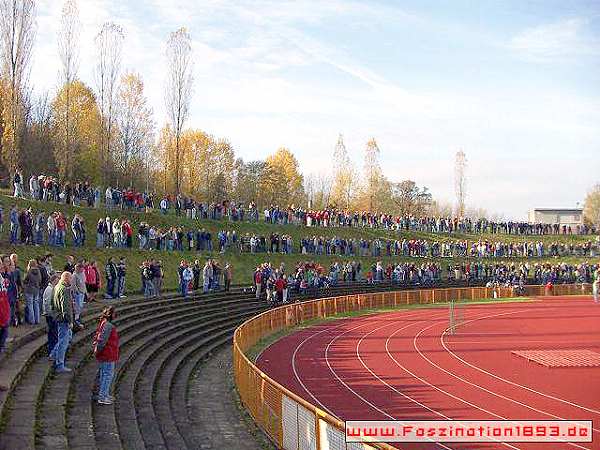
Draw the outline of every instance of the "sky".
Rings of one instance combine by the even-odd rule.
[[[360,170],[367,141],[374,136],[380,148],[383,173],[392,181],[411,179],[429,188],[435,199],[454,203],[454,156],[461,149],[468,158],[467,205],[509,218],[526,220],[528,210],[537,207],[575,207],[583,204],[586,192],[600,180],[600,1],[548,0],[395,1],[309,0],[284,1],[278,0],[79,0],[81,23],[79,78],[94,88],[95,37],[104,22],[113,21],[124,29],[123,69],[140,73],[159,128],[167,121],[164,103],[165,46],[170,32],[185,26],[193,39],[194,89],[188,125],[229,140],[243,160],[263,159],[283,145],[294,152],[304,173],[331,174],[331,157],[340,132],[355,166]],[[38,26],[31,80],[35,93],[57,92],[59,63],[56,39],[60,23],[60,0],[38,0]]]

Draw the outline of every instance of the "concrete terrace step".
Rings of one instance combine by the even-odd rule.
[[[186,319],[209,320],[215,311],[223,314],[223,306],[226,306],[226,311],[232,311],[240,307],[238,302],[229,300],[228,302],[220,302],[215,306],[193,302],[188,305],[184,304],[178,309],[157,315],[150,320],[146,319],[129,322],[124,326],[120,327],[121,344],[120,355],[120,361],[116,374],[115,382],[117,384],[122,373],[128,371],[131,360],[139,355],[145,345],[162,342],[163,336],[167,333],[180,328],[184,329],[189,325]],[[97,363],[92,359],[83,359],[83,363],[78,369],[76,377],[70,385],[70,394],[76,399],[71,407],[66,410],[68,442],[75,443],[80,447],[87,436],[90,446],[94,438],[99,447],[112,439],[111,448],[117,448],[118,440],[118,434],[113,407],[105,406],[100,407],[103,412],[98,421],[94,418],[90,400],[92,388],[97,372]],[[83,351],[89,353],[89,348],[85,347]],[[93,429],[93,433],[85,433]]]
[[[61,416],[65,421],[58,429],[67,430],[67,441],[70,447],[75,445],[86,447],[94,445],[95,435],[89,407],[91,388],[95,378],[96,370],[96,363],[91,359],[91,344],[93,336],[93,330],[82,336],[73,346],[68,358],[76,372],[53,377],[47,387],[48,391],[54,396],[54,389],[62,394],[60,398],[55,397],[53,402]],[[132,333],[140,337],[164,326],[163,316],[170,318],[177,315],[182,310],[194,309],[195,314],[202,313],[216,303],[221,308],[237,304],[239,300],[231,300],[223,302],[216,300],[206,302],[184,301],[172,304],[167,304],[158,310],[154,308],[141,314],[130,314],[128,320],[123,320],[123,316],[115,321],[118,326],[125,346],[129,341],[126,336]],[[42,434],[41,444],[46,447],[49,443],[44,441],[43,436],[52,436],[54,426],[50,429],[44,426],[46,421],[42,420],[41,428]],[[86,400],[86,402],[68,402],[69,394],[77,400]],[[42,419],[48,417],[42,406]],[[87,387],[75,387],[74,384],[87,384]],[[85,375],[80,372],[87,368]],[[70,411],[71,406],[75,411]],[[87,399],[85,393],[87,389]]]
[[[125,434],[133,434],[136,439],[129,440],[125,448],[133,448],[139,441],[135,428],[136,412],[133,402],[133,394],[139,374],[148,360],[156,358],[156,353],[179,339],[195,327],[201,327],[205,328],[220,317],[235,317],[237,309],[247,314],[248,310],[253,314],[260,310],[255,307],[242,305],[208,314],[191,314],[168,326],[159,327],[157,332],[141,340],[135,336],[130,338],[129,342],[125,343],[126,348],[121,354],[121,361],[117,370],[115,388],[117,400],[114,408],[105,406],[94,405],[95,413],[99,407],[103,415],[115,417],[106,424],[103,420],[101,430],[99,426],[99,422],[95,422],[96,437],[100,434],[107,435],[113,435],[118,434],[117,423],[121,431],[121,440],[126,441]]]
[[[44,358],[46,353],[46,337],[44,329],[32,329],[30,335],[38,337],[23,345],[22,342],[29,339],[20,340],[10,356],[10,363],[3,364],[2,379],[7,380],[9,385],[13,387],[10,392],[0,392],[0,398],[4,420],[4,436],[15,436],[20,440],[21,444],[30,443],[34,429],[41,429],[44,440],[40,439],[41,446],[45,448],[64,448],[64,439],[60,439],[60,434],[56,430],[64,430],[64,425],[61,420],[66,402],[59,388],[57,393],[53,388],[55,378],[51,375]],[[132,311],[129,315],[120,316],[128,319],[152,316],[158,313],[157,309],[148,308],[153,305],[162,305],[165,310],[182,307],[188,307],[193,304],[204,307],[214,304],[221,308],[232,302],[239,302],[240,298],[223,302],[219,299],[227,296],[207,296],[200,301],[189,300],[170,300],[126,302],[126,306],[120,307],[119,310]],[[11,395],[14,404],[20,405],[29,400],[21,398],[25,390],[17,389],[20,377],[28,375],[28,366],[33,363],[42,368],[32,372],[26,379],[27,393],[38,397],[38,401],[46,399],[45,404],[49,402],[53,405],[42,409],[35,427],[33,409],[27,415],[24,408],[20,408],[13,416],[11,408],[4,408],[6,400]],[[75,335],[71,351],[76,351],[78,342],[84,338],[90,342],[93,335],[96,318],[93,313],[93,307],[82,319],[88,326],[85,330]],[[72,374],[61,374],[61,382],[72,378]],[[247,301],[253,297],[248,297],[241,302]],[[103,304],[95,309],[100,310]],[[70,354],[68,360],[73,359]]]

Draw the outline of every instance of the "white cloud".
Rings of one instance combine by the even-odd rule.
[[[524,57],[537,62],[545,62],[562,61],[583,55],[600,55],[600,41],[586,34],[586,27],[590,24],[590,19],[578,18],[571,18],[554,23],[541,25],[524,30],[512,38],[509,44],[509,48],[517,52]]]

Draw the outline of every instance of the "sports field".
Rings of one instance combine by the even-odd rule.
[[[403,444],[402,448],[466,448],[558,449],[569,448],[600,449],[600,304],[595,304],[589,296],[539,298],[525,302],[510,302],[487,305],[464,305],[462,321],[453,335],[448,334],[449,314],[447,307],[397,311],[330,321],[304,329],[279,340],[260,353],[257,364],[266,374],[306,400],[343,420],[472,420],[593,420],[593,442],[589,443],[503,444]]]

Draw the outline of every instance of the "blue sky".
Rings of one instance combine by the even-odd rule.
[[[243,159],[262,159],[282,145],[295,152],[305,173],[330,173],[330,157],[339,133],[343,133],[346,145],[357,167],[361,167],[363,147],[371,136],[380,144],[383,171],[392,180],[412,179],[429,188],[437,199],[453,202],[453,156],[461,148],[469,159],[468,205],[522,220],[531,207],[573,207],[583,199],[587,190],[600,181],[600,2],[596,1],[384,1],[211,1],[185,0],[157,1],[79,0],[82,24],[79,77],[93,87],[94,37],[104,21],[113,20],[125,29],[124,69],[138,71],[143,76],[157,123],[164,124],[163,88],[165,76],[164,48],[169,32],[185,25],[193,38],[194,61],[194,96],[188,125],[230,140]],[[59,1],[38,1],[38,37],[31,79],[36,92],[56,91],[58,67],[56,36],[60,15]]]

